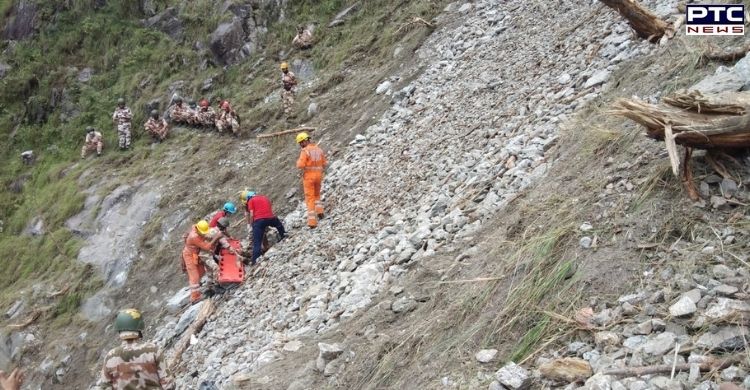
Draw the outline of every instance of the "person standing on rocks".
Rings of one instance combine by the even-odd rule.
[[[199,256],[201,250],[212,254],[216,243],[223,235],[217,234],[212,238],[207,237],[210,231],[208,221],[202,220],[190,227],[190,229],[185,236],[185,244],[182,253],[182,270],[188,274],[189,288],[191,290],[190,299],[191,303],[198,303],[203,297],[200,288],[200,280],[207,271]]]
[[[168,131],[168,124],[165,119],[159,118],[159,114],[157,110],[152,110],[151,115],[147,121],[144,126],[147,132],[153,137],[155,141],[160,143],[167,137]]]
[[[123,150],[128,149],[131,143],[131,129],[132,111],[125,105],[125,101],[123,98],[119,98],[117,102],[117,107],[113,114],[112,118],[117,127],[119,149]]]
[[[252,191],[244,190],[240,196],[245,203],[245,215],[248,228],[248,233],[252,235],[253,250],[252,251],[252,264],[255,265],[257,260],[262,254],[262,246],[265,241],[265,232],[268,227],[273,227],[278,231],[281,241],[287,236],[283,225],[276,215],[273,213],[271,201],[266,196],[258,194]]]
[[[303,132],[296,135],[296,142],[300,145],[301,149],[296,165],[302,172],[303,187],[307,209],[307,223],[309,228],[313,228],[317,227],[318,219],[324,217],[324,210],[321,198],[321,187],[324,174],[324,168],[327,163],[325,155],[322,149],[315,144],[311,142],[310,137],[307,133]]]
[[[281,96],[284,114],[288,116],[291,114],[294,103],[294,96],[296,92],[297,79],[294,73],[289,70],[289,66],[287,62],[283,62],[279,65],[282,72],[282,84],[283,88],[281,92]]]
[[[120,346],[109,351],[105,358],[100,377],[97,383],[97,389],[159,389],[170,390],[175,389],[175,384],[173,379],[166,370],[164,366],[161,352],[154,342],[146,342],[142,340],[145,326],[142,314],[136,309],[127,309],[118,313],[114,326],[122,342]]]
[[[81,158],[84,159],[89,151],[95,150],[97,154],[97,157],[101,156],[102,151],[103,147],[103,139],[102,134],[94,129],[94,128],[90,126],[86,128],[86,134],[84,144],[81,151]]]

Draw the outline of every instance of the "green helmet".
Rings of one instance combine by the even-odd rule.
[[[141,332],[144,330],[145,326],[144,321],[142,315],[140,311],[136,309],[126,309],[119,312],[115,320],[115,324],[114,325],[115,329],[118,333],[124,331]]]
[[[94,128],[90,126],[87,126],[85,130],[86,130],[87,133],[93,132],[94,130]]]
[[[159,112],[156,110],[152,110],[151,113],[150,113],[153,118],[157,118],[159,116]]]
[[[124,98],[118,98],[117,103],[120,107],[121,106],[125,104],[125,102]]]
[[[174,99],[175,103],[183,103],[183,98],[179,96],[178,96]]]

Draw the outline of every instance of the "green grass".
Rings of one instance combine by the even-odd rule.
[[[9,301],[16,290],[43,280],[65,280],[81,286],[84,279],[97,279],[75,260],[82,241],[67,230],[63,223],[82,209],[85,198],[83,190],[109,177],[99,190],[101,196],[122,182],[138,180],[153,174],[151,162],[164,158],[169,148],[163,145],[151,149],[145,137],[139,136],[147,102],[159,97],[164,105],[168,86],[179,80],[184,81],[183,94],[198,99],[204,78],[214,77],[214,88],[205,97],[229,97],[241,114],[244,128],[271,127],[277,123],[278,103],[263,104],[264,98],[278,90],[280,52],[287,52],[284,59],[303,58],[312,61],[317,75],[327,91],[344,81],[343,71],[359,64],[374,67],[385,64],[390,57],[395,43],[416,45],[429,31],[422,29],[405,34],[396,31],[416,15],[429,20],[441,10],[445,1],[404,2],[393,0],[361,2],[361,8],[341,26],[328,29],[327,24],[338,11],[355,2],[348,0],[292,0],[283,21],[269,24],[267,33],[259,35],[260,50],[240,63],[225,69],[210,66],[201,68],[206,57],[191,48],[196,40],[206,40],[219,24],[231,20],[231,13],[218,14],[221,4],[211,0],[182,1],[157,0],[158,11],[177,5],[186,36],[185,42],[177,42],[158,31],[144,28],[139,21],[144,17],[137,2],[108,2],[103,9],[92,9],[90,1],[72,0],[62,5],[52,2],[38,2],[40,30],[34,37],[17,42],[0,59],[13,67],[0,82],[0,152],[6,156],[6,163],[0,166],[0,250],[7,254],[6,271],[0,279],[5,289],[0,291],[0,305]],[[117,138],[110,119],[117,97],[124,97],[133,111],[134,149],[125,153],[116,151]],[[85,126],[94,126],[104,134],[105,152],[103,157],[80,162],[78,158]],[[306,52],[289,51],[296,25],[316,24],[316,47]],[[54,312],[61,315],[72,312],[93,286],[79,287],[63,296]],[[46,233],[40,238],[20,234],[36,216],[44,221]],[[17,156],[26,149],[33,149],[39,158],[34,166],[23,166]],[[85,84],[77,81],[79,70],[93,68],[93,78]],[[265,8],[256,10],[258,18],[275,19],[277,10]],[[175,136],[172,140],[178,144],[190,143],[189,134]],[[0,0],[0,11],[9,10],[12,0]],[[157,231],[160,226],[155,222],[146,226],[150,233]],[[160,248],[158,256],[168,258],[167,249]],[[176,200],[167,193],[161,202]],[[86,170],[94,172],[81,179]]]

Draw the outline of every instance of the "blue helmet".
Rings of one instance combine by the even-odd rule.
[[[237,213],[236,212],[237,210],[235,205],[231,202],[226,202],[223,207],[223,210],[228,213],[231,214]]]

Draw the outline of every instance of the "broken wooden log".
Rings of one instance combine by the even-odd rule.
[[[630,119],[646,127],[647,136],[659,140],[666,140],[666,125],[670,126],[673,133],[675,143],[683,146],[702,149],[740,149],[750,147],[750,92],[729,92],[705,97],[697,91],[679,93],[662,101],[667,104],[655,105],[632,99],[621,99],[615,103],[613,113]]]
[[[174,370],[181,361],[182,354],[183,354],[190,344],[191,337],[200,331],[214,310],[213,300],[209,298],[205,300],[201,309],[193,323],[189,327],[175,347],[175,352],[171,360],[168,365],[168,370],[174,372]]]
[[[671,26],[667,23],[659,18],[650,11],[635,0],[599,0],[604,4],[617,11],[620,15],[626,19],[628,23],[640,38],[648,40],[650,42],[657,42],[669,31],[671,31]]]
[[[298,128],[290,129],[278,132],[258,135],[256,138],[267,138],[276,137],[284,135],[292,134],[304,131],[307,132],[312,132],[316,130],[316,128],[312,127],[300,127]]]
[[[705,96],[696,90],[691,92],[680,92],[670,97],[665,97],[659,105],[646,103],[635,99],[620,99],[614,105],[613,114],[628,118],[646,127],[646,135],[651,138],[665,141],[673,174],[679,177],[691,200],[698,201],[700,197],[694,182],[690,161],[693,148],[707,149],[706,160],[724,177],[729,176],[724,167],[713,159],[712,154],[720,153],[725,149],[741,149],[750,147],[750,92],[725,92],[720,94]],[[684,161],[680,162],[677,145],[685,147]]]
[[[732,50],[720,51],[722,50],[712,50],[704,52],[701,57],[704,61],[711,61],[730,62],[738,60],[745,56],[750,50],[750,43],[746,43],[740,47]]]

